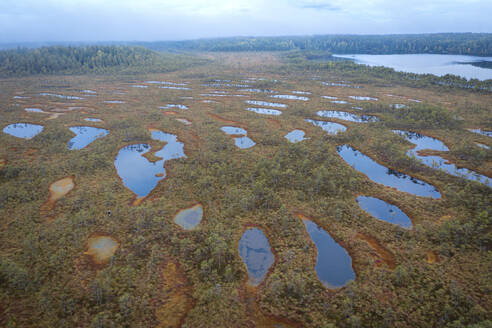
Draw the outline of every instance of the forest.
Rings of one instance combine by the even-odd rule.
[[[80,46],[76,47],[66,46],[51,46],[32,49],[24,48],[0,51],[0,76],[19,76],[39,74],[57,74],[106,73],[165,72],[197,64],[197,60],[185,55],[176,55],[157,53],[151,50],[141,47],[115,46]]]
[[[331,35],[268,37],[240,37],[192,40],[188,41],[146,42],[137,44],[156,50],[218,51],[276,51],[299,50],[321,50],[339,54],[424,54],[452,54],[459,55],[492,56],[492,33],[440,33],[435,34],[381,35]]]

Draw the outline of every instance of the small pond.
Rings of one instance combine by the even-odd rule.
[[[254,286],[259,285],[264,279],[270,268],[274,262],[274,256],[267,238],[261,229],[255,228],[248,228],[243,234],[239,242],[239,254],[246,266],[249,274],[249,279],[248,283]]]
[[[317,114],[318,116],[328,118],[333,118],[348,121],[360,123],[374,122],[378,122],[379,120],[376,116],[368,115],[359,115],[348,112],[340,111],[333,111],[329,110],[331,111],[318,111]]]
[[[114,100],[107,100],[109,101],[104,101],[104,103],[111,104],[122,104],[126,103],[124,101]]]
[[[102,122],[102,120],[97,118],[86,118],[83,120],[90,122]]]
[[[492,138],[492,131],[487,131],[480,129],[469,129],[470,132],[472,132],[486,136]]]
[[[377,101],[378,99],[378,98],[363,96],[348,96],[349,98],[359,101]]]
[[[88,243],[88,251],[84,254],[91,256],[96,264],[103,264],[107,262],[115,253],[119,246],[119,243],[113,238],[109,236],[94,236],[89,238]]]
[[[354,85],[349,82],[345,81],[340,81],[338,82],[322,82],[323,85],[333,87],[341,87],[350,88],[359,89],[362,87]]]
[[[84,98],[76,96],[68,96],[56,94],[48,93],[40,93],[41,96],[45,96],[54,97],[61,99],[72,100],[80,100],[84,99]]]
[[[258,93],[277,93],[277,91],[266,89],[260,89],[248,88],[246,89],[240,89],[239,91],[243,92]]]
[[[445,151],[449,150],[446,145],[437,139],[413,132],[397,130],[393,130],[393,132],[403,137],[408,141],[416,145],[413,149],[411,149],[407,152],[407,156],[416,158],[425,165],[429,167],[442,170],[451,175],[464,178],[470,180],[476,181],[489,186],[492,186],[492,179],[468,169],[459,167],[443,158],[437,155],[429,155],[423,156],[418,153],[423,150]]]
[[[3,130],[4,134],[5,133],[19,138],[30,139],[37,135],[38,134],[43,130],[43,126],[34,124],[26,123],[16,123],[6,126]]]
[[[180,211],[174,218],[174,222],[186,230],[193,230],[201,221],[203,217],[203,208],[201,204],[197,204],[191,207]]]
[[[381,165],[364,154],[348,145],[337,146],[337,151],[347,164],[356,170],[367,175],[370,180],[387,186],[395,188],[400,191],[407,192],[419,196],[425,197],[440,198],[441,196],[440,192],[433,186],[425,182],[405,174]]]
[[[304,120],[307,122],[312,123],[312,124],[320,127],[329,134],[333,134],[331,135],[337,134],[337,133],[346,131],[346,127],[344,125],[337,123],[326,121],[322,121],[307,119]]]
[[[273,95],[269,97],[281,99],[295,100],[308,101],[309,101],[309,98],[307,97],[302,96],[288,95]]]
[[[294,130],[285,135],[285,139],[286,137],[290,142],[295,143],[305,140],[307,139],[305,137],[304,139],[305,133],[303,130]]]
[[[361,209],[365,211],[378,219],[394,224],[398,225],[404,228],[412,228],[412,223],[409,217],[402,211],[396,206],[388,203],[377,198],[364,196],[358,196],[356,200]]]
[[[247,133],[248,132],[244,129],[238,127],[230,126],[224,126],[220,128],[222,131],[229,135],[246,135]]]
[[[185,105],[179,104],[168,104],[164,106],[160,106],[159,109],[171,109],[176,108],[184,110],[190,109]]]
[[[47,113],[42,110],[43,109],[38,108],[25,108],[24,110],[28,112],[39,113]]]
[[[227,134],[233,136],[243,136],[241,137],[234,137],[234,141],[236,146],[242,149],[245,149],[253,147],[256,143],[248,137],[246,136],[247,132],[246,130],[238,127],[230,126],[224,126],[220,129]]]
[[[338,288],[344,286],[350,281],[355,279],[355,273],[352,267],[352,260],[348,252],[333,239],[329,233],[312,221],[305,218],[303,219],[306,229],[317,249],[316,273],[320,281],[328,288]]]
[[[282,111],[277,110],[273,109],[263,108],[257,108],[249,107],[245,109],[259,114],[272,115],[273,115],[277,116],[282,114]]]
[[[281,108],[286,108],[287,106],[286,104],[269,102],[264,101],[250,100],[246,100],[245,103],[252,105],[261,106],[265,106]]]
[[[77,126],[68,128],[77,135],[71,139],[68,143],[68,150],[76,150],[83,149],[96,139],[101,138],[107,135],[109,131],[104,129],[86,126]]]
[[[75,183],[71,177],[67,177],[52,183],[49,188],[50,193],[50,197],[48,200],[41,208],[42,211],[52,210],[55,204],[55,203],[66,195],[75,187]]]
[[[154,154],[162,159],[155,162],[151,162],[146,158],[142,156],[151,149],[150,144],[140,144],[128,145],[120,150],[115,160],[115,165],[118,175],[122,178],[123,184],[139,197],[145,197],[157,186],[158,182],[166,177],[166,171],[164,167],[165,161],[180,158],[185,158],[183,143],[177,141],[177,137],[172,134],[168,134],[158,130],[151,130],[152,139],[166,142],[165,146]]]
[[[177,121],[184,124],[185,125],[191,125],[192,123],[192,122],[186,119],[182,118],[176,118],[176,122]]]
[[[184,86],[188,84],[186,83],[178,83],[166,81],[146,81],[143,83],[154,84],[169,85],[180,86]]]
[[[168,86],[159,86],[160,89],[164,89],[181,90],[190,90],[192,89],[188,87],[184,87]]]
[[[54,202],[60,199],[70,192],[73,189],[75,185],[73,180],[71,177],[67,177],[57,181],[51,184],[49,189],[50,191],[50,201]]]
[[[243,149],[247,149],[252,147],[256,144],[253,140],[246,136],[241,137],[235,138],[234,139],[235,145],[240,148]]]

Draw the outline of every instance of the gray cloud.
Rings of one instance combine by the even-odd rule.
[[[51,41],[167,40],[244,35],[284,35],[350,33],[356,34],[383,33],[465,32],[492,32],[492,21],[489,14],[492,10],[492,0],[350,0],[185,0],[50,0],[0,0],[0,42]]]

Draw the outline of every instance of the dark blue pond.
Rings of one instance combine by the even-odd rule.
[[[257,228],[250,228],[244,232],[239,242],[239,247],[238,247],[240,256],[245,264],[247,268],[249,276],[249,284],[256,286],[260,284],[264,279],[269,269],[274,262],[274,257],[268,240],[262,230]]]
[[[182,157],[186,157],[183,150],[183,144],[177,140],[175,135],[169,134],[156,130],[152,130],[152,139],[167,142],[165,146],[154,154],[162,159],[155,162],[151,162],[142,156],[150,150],[150,145],[146,144],[139,144],[126,146],[120,150],[115,160],[115,165],[118,175],[122,178],[123,184],[139,197],[145,197],[157,186],[158,182],[166,177],[166,172],[164,166],[165,161]]]
[[[355,280],[355,273],[352,268],[352,261],[347,251],[337,243],[335,241],[326,231],[313,222],[307,219],[303,219],[303,221],[309,234],[317,249],[317,254],[316,271],[319,279],[327,288],[336,288],[344,286],[351,280]]]
[[[401,191],[410,193],[419,196],[436,198],[440,198],[441,196],[440,192],[433,186],[425,182],[384,166],[376,162],[359,151],[347,145],[337,146],[337,151],[342,158],[351,166],[355,169],[367,175],[374,182],[382,184],[386,186],[393,187]]]
[[[363,210],[367,212],[371,215],[381,220],[394,224],[398,225],[404,228],[412,228],[412,223],[409,217],[402,211],[398,207],[385,202],[377,198],[370,197],[364,196],[359,196],[356,200],[358,204]]]
[[[466,168],[458,167],[454,164],[439,156],[435,155],[431,155],[425,156],[419,155],[419,151],[423,150],[448,151],[448,149],[444,143],[437,139],[413,132],[397,130],[393,130],[393,132],[403,137],[408,141],[416,145],[413,149],[410,149],[407,153],[408,156],[417,158],[419,160],[425,165],[429,167],[442,170],[451,175],[464,178],[470,180],[479,182],[488,186],[492,186],[492,179]]]
[[[24,123],[16,123],[6,126],[3,130],[4,134],[5,133],[19,138],[30,139],[37,135],[38,134],[43,130],[43,126],[34,124]]]
[[[68,150],[78,150],[84,148],[96,139],[101,138],[107,135],[109,131],[104,129],[92,127],[84,126],[76,126],[68,128],[77,135],[71,139],[68,143]]]

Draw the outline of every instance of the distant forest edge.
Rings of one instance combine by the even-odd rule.
[[[143,46],[153,50],[210,51],[277,51],[300,50],[320,50],[338,54],[415,54],[419,53],[434,54],[452,54],[459,55],[492,56],[492,33],[443,33],[441,34],[385,35],[331,35],[309,36],[261,37],[240,37],[192,40],[186,41],[140,42],[135,44]]]
[[[117,46],[83,46],[75,47],[55,46],[32,49],[22,48],[0,51],[0,76],[6,77],[11,76],[20,76],[42,74],[74,74],[97,73],[136,73],[169,72],[205,62],[205,60],[189,55],[178,54],[160,53],[141,47]]]
[[[42,46],[53,46],[57,45],[68,46],[108,45],[115,46],[142,46],[152,50],[161,51],[275,51],[302,50],[320,50],[338,54],[415,54],[419,53],[432,54],[446,54],[484,56],[492,56],[492,33],[436,33],[434,34],[405,34],[383,35],[326,35],[304,36],[258,37],[235,37],[202,39],[178,41],[136,42],[124,41],[92,42],[32,42],[0,44],[0,49],[14,49],[19,47],[32,48],[38,48]]]

